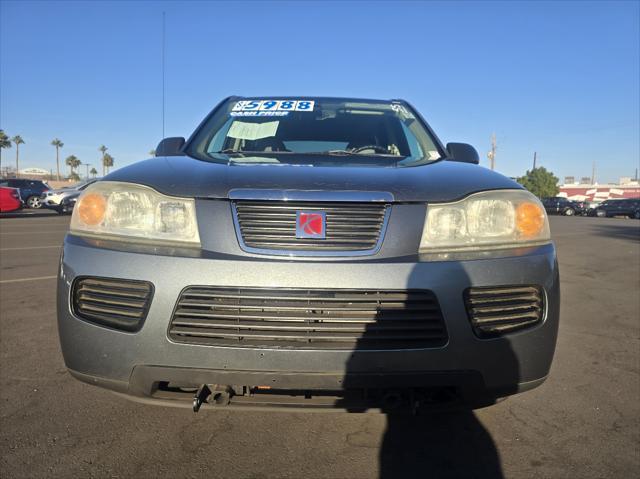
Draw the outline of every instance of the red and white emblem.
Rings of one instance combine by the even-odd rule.
[[[309,211],[297,211],[296,226],[296,237],[301,239],[305,238],[322,239],[326,239],[326,216],[325,212]]]

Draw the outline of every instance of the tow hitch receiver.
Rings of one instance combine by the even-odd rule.
[[[211,396],[211,391],[208,386],[209,385],[203,384],[198,389],[193,399],[193,413],[197,413],[204,402]]]
[[[228,405],[233,394],[233,390],[229,385],[211,384],[202,384],[198,389],[193,399],[193,410],[196,414],[200,409],[203,403],[207,403],[216,406],[224,406]]]

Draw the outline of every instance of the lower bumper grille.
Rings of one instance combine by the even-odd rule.
[[[153,288],[150,282],[108,278],[84,277],[75,280],[72,291],[72,308],[75,315],[90,322],[132,332],[139,331],[146,316],[152,299]]]
[[[189,287],[181,293],[170,324],[169,335],[174,341],[203,344],[254,347],[282,347],[306,349],[405,349],[444,346],[448,338],[441,312],[435,295],[428,291],[327,290],[200,287]]]
[[[542,322],[544,309],[542,288],[535,286],[504,286],[505,287],[470,288],[465,293],[465,303],[470,320],[476,334],[481,337],[492,337],[532,327]]]

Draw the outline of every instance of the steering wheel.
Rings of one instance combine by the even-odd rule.
[[[374,150],[374,152],[379,153],[385,153],[385,154],[389,153],[388,149],[379,145],[366,145],[351,149],[351,152],[355,153],[359,153],[366,150]]]

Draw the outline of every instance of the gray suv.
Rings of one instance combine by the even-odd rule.
[[[487,405],[499,398],[538,387],[547,377],[555,350],[560,301],[557,260],[545,211],[539,200],[512,180],[478,165],[478,153],[469,145],[451,142],[444,147],[418,112],[405,101],[307,97],[247,98],[232,97],[220,102],[189,139],[168,138],[159,143],[155,157],[118,170],[86,189],[78,199],[65,240],[59,273],[57,300],[59,332],[64,359],[71,374],[78,379],[150,404],[243,408],[261,407],[336,408],[351,411],[411,411],[436,404]]]

